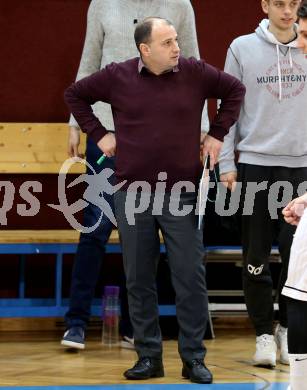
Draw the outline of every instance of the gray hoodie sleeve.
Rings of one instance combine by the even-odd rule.
[[[101,61],[103,53],[103,40],[104,34],[103,27],[101,23],[101,19],[99,13],[99,0],[92,0],[89,6],[87,16],[87,24],[86,35],[83,50],[77,75],[75,80],[77,81],[94,73],[100,70],[101,65]],[[69,125],[79,128],[79,126],[72,114],[69,121]]]
[[[195,57],[196,59],[200,59],[200,55],[198,45],[196,29],[195,18],[194,12],[190,0],[184,0],[182,3],[182,8],[181,13],[182,17],[177,31],[178,35],[178,40],[179,46],[181,50],[182,55],[187,58],[191,57]],[[210,127],[207,108],[207,102],[205,102],[202,115],[201,124],[201,132],[208,132]]]
[[[229,172],[233,172],[237,171],[235,163],[235,146],[237,142],[238,134],[237,135],[238,128],[236,122],[230,129],[229,133],[225,136],[222,148],[219,159],[219,166],[220,174],[224,174]],[[242,73],[240,64],[238,60],[233,51],[233,47],[231,45],[228,50],[225,64],[224,71],[239,79],[242,83]]]

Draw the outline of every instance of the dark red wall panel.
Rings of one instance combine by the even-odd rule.
[[[62,122],[68,120],[68,113],[63,100],[63,91],[74,79],[77,71],[83,44],[86,22],[86,16],[89,0],[2,0],[0,4],[0,23],[1,27],[0,42],[1,53],[0,70],[1,85],[0,92],[0,121],[9,122]],[[223,66],[227,47],[234,37],[254,30],[262,16],[259,0],[237,0],[237,2],[212,0],[193,0],[196,16],[199,41],[202,55],[207,61],[219,67]]]
[[[1,0],[0,5],[0,23],[1,27],[0,42],[1,53],[0,70],[1,83],[0,100],[0,121],[9,122],[62,122],[67,120],[68,116],[66,107],[63,101],[63,89],[74,80],[77,71],[83,44],[86,22],[86,16],[89,0]]]
[[[261,9],[260,0],[239,0],[235,1],[217,0],[192,0],[196,16],[197,29],[201,55],[206,61],[223,69],[227,48],[233,39],[241,35],[248,34],[254,31],[260,21],[264,16]]]

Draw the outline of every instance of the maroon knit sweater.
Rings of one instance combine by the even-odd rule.
[[[116,174],[118,181],[126,180],[130,183],[137,180],[144,180],[155,184],[159,172],[167,172],[167,187],[178,181],[190,181],[196,184],[199,180],[200,166],[199,157],[201,118],[203,106],[207,98],[216,98],[222,101],[219,111],[211,124],[209,134],[222,141],[225,136],[238,117],[245,90],[243,84],[235,78],[205,63],[192,58],[186,59],[181,57],[179,61],[179,71],[164,73],[158,76],[144,68],[139,73],[138,68],[139,57],[120,63],[112,63],[100,71],[73,84],[65,92],[65,101],[81,127],[96,143],[108,132],[92,112],[91,105],[98,101],[102,101],[111,104],[114,120],[116,135]]]

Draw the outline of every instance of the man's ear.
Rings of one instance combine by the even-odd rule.
[[[141,43],[139,47],[141,55],[144,57],[148,57],[149,56],[151,51],[149,46],[147,44],[143,43]]]
[[[267,0],[262,0],[261,3],[262,9],[265,14],[268,14],[268,7],[269,5]]]

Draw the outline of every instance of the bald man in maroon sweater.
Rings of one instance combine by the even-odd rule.
[[[212,383],[212,374],[204,364],[205,350],[203,342],[208,316],[207,292],[205,279],[204,252],[201,230],[197,230],[197,217],[195,213],[197,189],[201,171],[199,156],[202,109],[207,98],[221,99],[221,106],[211,125],[203,147],[203,156],[210,155],[211,169],[217,161],[223,139],[238,117],[245,89],[237,79],[201,61],[180,57],[176,30],[170,22],[159,18],[147,18],[136,27],[135,40],[141,56],[121,63],[112,63],[100,71],[75,83],[65,91],[65,100],[80,126],[98,145],[104,154],[109,157],[116,154],[116,177],[119,183],[125,180],[125,185],[115,195],[115,210],[121,239],[127,283],[130,315],[134,330],[135,343],[138,359],[135,365],[124,373],[126,379],[145,379],[164,376],[162,357],[162,341],[158,318],[158,307],[155,278],[160,246],[158,230],[162,232],[167,250],[173,285],[176,292],[176,307],[179,326],[179,351],[183,364],[182,375],[197,383]],[[116,137],[105,129],[92,112],[91,105],[98,101],[109,103],[112,107]],[[135,209],[132,221],[128,215],[131,211],[131,203]],[[135,207],[141,203],[147,207]]]

